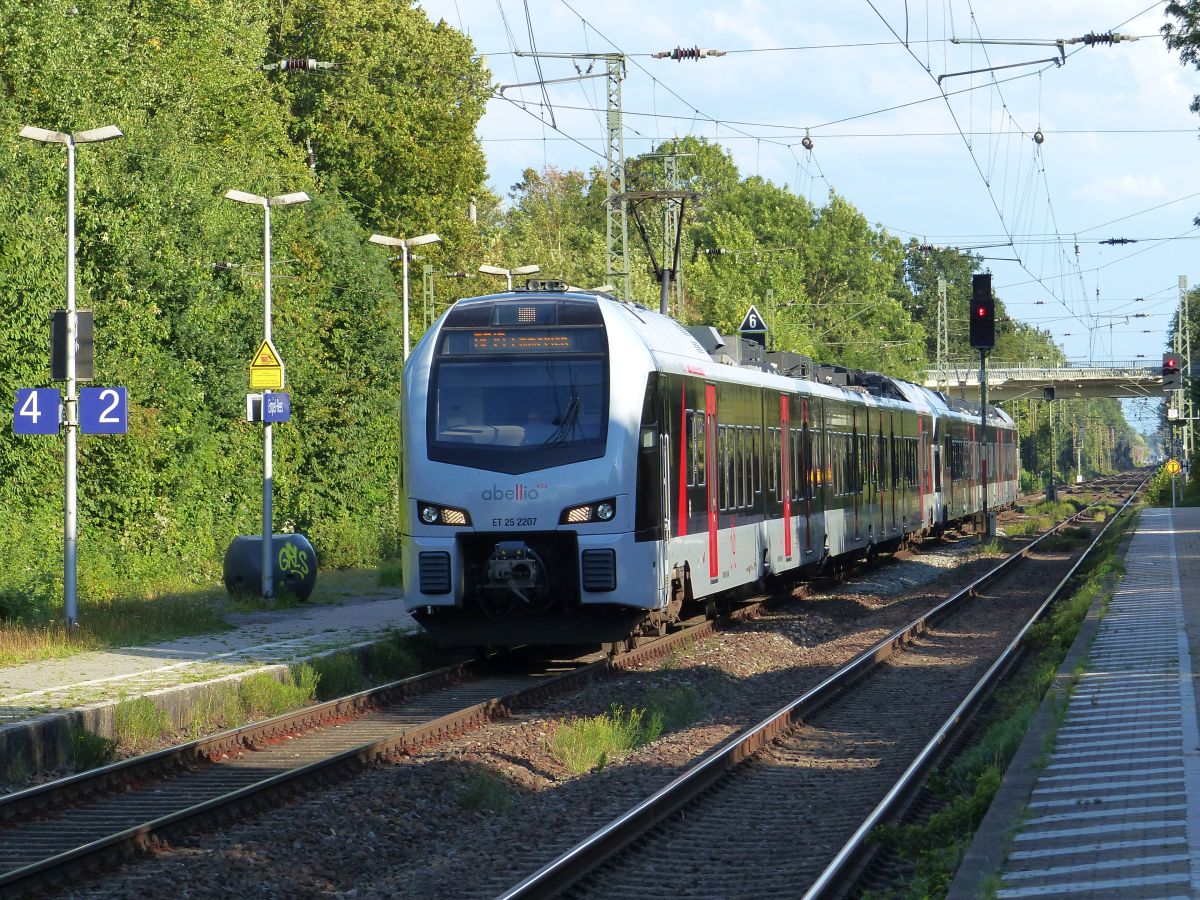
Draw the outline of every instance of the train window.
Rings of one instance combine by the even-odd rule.
[[[736,425],[731,425],[728,429],[730,436],[730,509],[737,509],[742,477],[742,467],[739,463],[738,456],[738,429]]]
[[[788,437],[788,445],[787,450],[792,473],[791,494],[791,499],[795,500],[804,497],[805,486],[808,478],[807,468],[803,458],[803,448],[804,438],[807,434],[807,422],[802,427],[800,438],[793,437],[789,430]]]
[[[875,435],[875,458],[871,462],[871,467],[875,474],[875,491],[887,491],[887,470],[883,465],[883,432],[881,431]]]
[[[748,506],[754,502],[756,484],[755,467],[755,456],[754,433],[748,428],[742,428],[742,467],[746,490],[742,497],[742,506]]]
[[[429,387],[428,430],[430,459],[514,473],[603,456],[607,429],[607,366],[603,358],[508,357],[498,360],[476,358],[461,360],[442,359],[434,367]]]
[[[853,436],[854,442],[854,452],[853,456],[854,470],[854,491],[858,494],[862,494],[869,475],[866,470],[865,436],[856,431]]]
[[[812,439],[808,423],[804,422],[802,426],[801,439],[801,463],[799,468],[802,493],[803,499],[809,499],[813,496],[812,461]]]
[[[739,425],[733,429],[733,437],[736,441],[737,451],[733,456],[733,463],[737,468],[737,473],[733,475],[733,481],[737,486],[737,499],[734,503],[739,509],[746,505],[746,454],[746,429]]]
[[[732,470],[729,428],[725,426],[719,426],[721,435],[721,454],[723,474],[723,484],[722,488],[723,502],[723,509],[731,509],[731,480]]]
[[[779,492],[779,429],[773,427],[768,430],[767,450],[768,456],[768,467],[767,471],[768,483],[768,489],[775,500],[781,499]]]

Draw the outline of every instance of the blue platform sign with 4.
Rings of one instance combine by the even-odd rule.
[[[128,412],[127,389],[123,387],[85,387],[80,390],[79,403],[79,423],[81,431],[86,434],[125,434],[128,430]]]
[[[16,401],[14,405],[14,433],[18,435],[52,435],[59,433],[61,417],[61,396],[59,390],[54,388],[18,388],[16,392]]]

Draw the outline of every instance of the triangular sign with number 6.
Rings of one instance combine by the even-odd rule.
[[[765,333],[767,330],[766,322],[753,304],[747,312],[738,329],[739,333]]]

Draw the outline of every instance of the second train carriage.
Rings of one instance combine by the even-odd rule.
[[[982,510],[985,473],[990,509],[1014,501],[1018,476],[1015,428],[1004,412],[990,408],[983,428],[977,407],[886,376],[869,376],[856,385],[839,386],[718,361],[687,331],[667,317],[599,294],[543,289],[458,301],[419,342],[404,372],[403,435],[405,605],[438,640],[456,645],[619,641],[636,628],[660,629],[678,616],[684,604],[708,600],[770,576],[817,568],[841,557],[892,549],[908,538],[969,519]]]

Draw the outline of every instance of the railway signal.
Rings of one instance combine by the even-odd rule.
[[[1169,353],[1164,353],[1162,365],[1162,386],[1164,391],[1178,391],[1183,389],[1183,376],[1179,354]]]
[[[969,330],[970,344],[973,349],[990,350],[995,347],[995,303],[991,288],[991,274],[973,274],[973,291]]]

